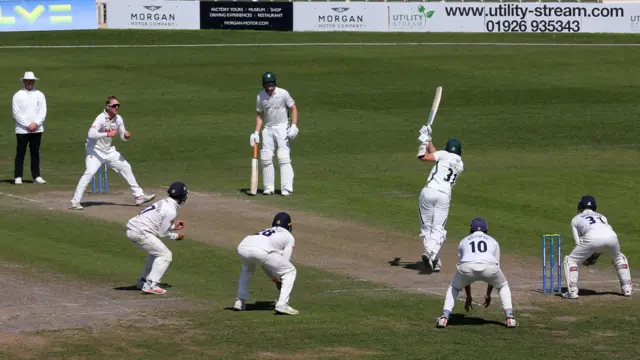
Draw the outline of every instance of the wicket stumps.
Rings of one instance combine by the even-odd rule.
[[[561,234],[544,234],[542,237],[542,280],[543,292],[544,294],[557,292],[561,292],[562,286],[561,274],[562,270],[561,245]],[[547,242],[549,242],[549,274],[550,286],[548,290],[547,286]],[[557,269],[557,288],[554,288],[554,269]],[[555,248],[555,244],[557,244],[557,248]]]
[[[99,193],[103,193],[101,192],[108,193],[108,169],[106,164],[105,164],[99,168],[97,173],[93,176],[92,183],[92,192],[94,193],[98,192]],[[96,189],[96,184],[98,185]]]

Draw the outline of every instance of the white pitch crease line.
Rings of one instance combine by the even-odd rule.
[[[538,46],[547,47],[639,47],[640,43],[529,43],[501,42],[346,42],[342,43],[338,42],[311,42],[307,43],[252,43],[232,44],[228,43],[192,44],[97,44],[71,45],[12,45],[0,46],[0,50],[3,49],[89,49],[112,48],[186,48],[190,47],[197,48],[204,48],[211,47],[215,48],[232,47],[283,47],[300,46],[304,47],[323,46],[429,46],[513,46],[534,47]]]
[[[20,196],[16,195],[9,194],[0,192],[0,195],[2,195],[10,197],[17,198],[23,200],[30,201],[28,202],[40,203],[41,201],[36,200]]]

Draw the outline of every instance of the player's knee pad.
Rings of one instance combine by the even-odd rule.
[[[158,257],[161,261],[168,262],[168,263],[172,262],[172,252],[169,250],[167,250],[162,256]]]
[[[263,166],[267,166],[272,164],[273,162],[273,155],[274,155],[272,150],[262,149],[260,152],[260,159]]]
[[[291,163],[290,152],[288,149],[281,148],[277,150],[277,155],[279,164],[283,165],[284,164],[289,164]]]
[[[571,260],[569,256],[565,256],[563,262],[564,273],[566,282],[568,287],[573,288],[577,287],[578,273],[578,264]]]

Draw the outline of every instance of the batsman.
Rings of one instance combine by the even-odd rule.
[[[280,166],[281,196],[290,196],[293,191],[294,172],[291,164],[290,149],[290,140],[294,139],[298,133],[297,123],[298,119],[298,111],[294,101],[287,90],[276,86],[276,75],[271,72],[265,72],[262,77],[263,90],[257,95],[256,104],[257,113],[255,131],[250,137],[250,146],[253,147],[256,143],[260,143],[260,131],[264,122],[264,128],[262,132],[262,145],[260,156],[264,189],[263,195],[272,195],[275,190],[275,169],[272,161],[275,154]],[[289,125],[289,113],[291,117],[291,125]]]
[[[420,144],[417,158],[422,161],[435,163],[430,172],[427,183],[422,190],[419,197],[419,216],[421,224],[421,231],[420,236],[424,246],[424,252],[421,258],[427,267],[431,270],[438,272],[442,266],[440,258],[440,250],[446,238],[446,232],[445,227],[449,212],[452,189],[464,169],[464,165],[461,156],[461,142],[456,139],[448,139],[444,150],[438,151],[432,143],[432,135],[431,125],[421,127],[419,138]]]

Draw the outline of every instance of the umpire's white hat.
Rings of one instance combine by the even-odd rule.
[[[27,71],[21,79],[22,80],[39,80],[32,71]]]

